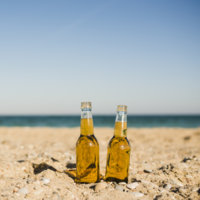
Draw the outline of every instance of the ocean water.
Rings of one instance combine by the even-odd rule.
[[[70,115],[66,116],[0,116],[0,126],[13,127],[17,126],[22,127],[80,127],[80,116],[73,116],[75,115],[69,116]],[[148,115],[143,116],[139,115],[128,115],[128,127],[133,127],[137,128],[146,127],[172,127],[193,128],[200,127],[200,115],[167,115],[163,116],[153,115],[152,116]],[[94,127],[114,127],[115,117],[114,115],[97,115],[93,116],[94,120]]]

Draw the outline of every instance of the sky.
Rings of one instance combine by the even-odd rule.
[[[97,1],[89,0],[41,0],[28,1],[24,0],[0,0],[0,115],[53,114],[80,114],[80,101],[92,101],[94,114],[115,114],[117,104],[127,104],[129,114],[200,114],[200,7],[200,0],[101,0]]]

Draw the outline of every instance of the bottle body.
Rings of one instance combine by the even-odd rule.
[[[93,121],[91,113],[90,114],[91,110],[85,109],[87,110],[82,110],[81,121],[81,133],[76,144],[76,177],[75,181],[78,183],[91,183],[98,182],[99,180],[99,146],[98,142],[93,133]]]
[[[127,126],[126,115],[125,117],[121,117],[117,116],[116,118],[114,134],[108,145],[107,154],[106,172],[105,179],[107,181],[124,182],[128,182],[129,165],[130,161],[130,145],[128,140],[126,136],[127,132]],[[125,115],[126,113],[121,112],[120,115]]]

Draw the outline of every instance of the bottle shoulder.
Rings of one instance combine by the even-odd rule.
[[[123,147],[130,148],[130,144],[127,137],[119,137],[113,136],[110,141],[108,147],[125,146]]]
[[[93,135],[80,135],[77,141],[76,145],[81,144],[85,143],[83,144],[93,145],[91,144],[95,145],[99,145],[97,140],[95,136]]]

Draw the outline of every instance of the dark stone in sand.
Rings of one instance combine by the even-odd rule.
[[[143,171],[146,173],[151,173],[152,171],[144,169]]]
[[[52,157],[51,156],[51,160],[54,162],[60,162],[58,160]]]
[[[184,163],[188,161],[189,160],[193,160],[191,158],[187,157],[186,157],[180,162],[184,162]]]
[[[132,178],[131,181],[132,182],[141,182],[141,180],[137,180],[136,178]]]
[[[191,138],[191,136],[185,136],[183,139],[186,141],[190,140]]]
[[[198,195],[200,195],[200,187],[197,191]]]
[[[17,160],[17,162],[21,163],[25,162],[25,160]]]
[[[179,191],[179,187],[172,187],[170,190],[171,192],[178,193]]]
[[[175,169],[174,165],[171,164],[171,163],[169,164],[161,167],[157,170],[161,170],[163,173],[168,174],[169,174],[169,172],[173,171],[174,167]]]
[[[163,196],[161,195],[156,195],[154,199],[152,200],[158,200]]]

